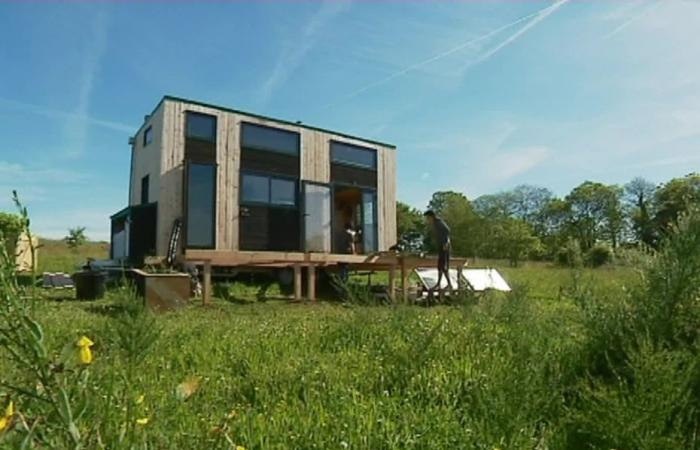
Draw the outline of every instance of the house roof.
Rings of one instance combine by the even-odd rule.
[[[245,115],[265,120],[273,121],[282,124],[294,126],[311,130],[325,132],[338,136],[356,140],[368,143],[396,149],[395,145],[335,131],[305,124],[267,116],[234,109],[218,105],[211,104],[203,102],[170,95],[164,95],[164,96],[153,111],[154,112],[158,109],[165,100],[180,102],[216,109],[223,111]],[[139,129],[136,134],[140,132],[143,127],[143,124]]]

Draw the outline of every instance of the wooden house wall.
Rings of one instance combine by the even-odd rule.
[[[141,203],[141,181],[144,176],[149,175],[149,202],[153,202],[157,201],[160,194],[160,164],[164,133],[163,121],[164,117],[164,109],[161,105],[152,115],[136,135],[132,152],[132,162],[131,172],[129,205],[137,205]],[[151,143],[146,146],[143,145],[143,135],[150,125],[153,138]]]
[[[378,242],[380,250],[385,250],[396,242],[396,184],[395,149],[367,143],[360,140],[336,136],[334,134],[200,105],[166,99],[163,106],[163,150],[161,164],[159,189],[157,253],[165,256],[174,219],[183,217],[183,193],[185,112],[190,111],[217,116],[217,192],[216,205],[217,209],[215,241],[217,250],[239,250],[239,224],[240,137],[241,123],[249,123],[273,127],[299,133],[301,145],[301,179],[323,183],[328,183],[330,179],[330,140],[339,141],[376,149],[378,153]]]

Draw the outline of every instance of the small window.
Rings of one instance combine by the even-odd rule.
[[[290,180],[274,178],[271,178],[270,183],[270,203],[277,205],[290,206],[296,206],[296,182]]]
[[[186,137],[212,142],[216,142],[216,118],[215,116],[191,112],[186,112]]]
[[[242,131],[241,146],[246,148],[270,151],[297,156],[299,155],[299,134],[292,132],[280,129],[245,123],[242,126]]]
[[[246,174],[242,176],[242,200],[245,202],[268,203],[270,195],[269,188],[269,178],[264,176],[250,175]]]
[[[148,204],[149,202],[149,187],[150,189],[149,182],[149,175],[147,175],[142,178],[141,183],[141,204]]]
[[[342,164],[354,166],[374,170],[377,168],[377,159],[376,150],[361,147],[353,145],[336,142],[331,142],[331,158],[332,162]]]
[[[144,132],[143,137],[143,146],[146,146],[152,142],[153,138],[152,126],[148,126]]]

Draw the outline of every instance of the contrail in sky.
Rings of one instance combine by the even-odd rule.
[[[506,30],[526,21],[531,20],[526,25],[493,49],[490,50],[478,59],[474,64],[482,62],[492,56],[506,46],[510,44],[531,28],[554,12],[570,0],[558,0],[555,3],[488,32],[480,36],[473,38],[443,52],[424,60],[406,67],[391,74],[383,78],[368,84],[352,92],[340,99],[337,103],[328,105],[323,109],[328,109],[343,101],[349,100],[377,86],[384,84],[410,72],[451,55],[478,42],[486,40]]]
[[[614,36],[620,32],[639,19],[647,15],[662,5],[662,1],[658,1],[643,9],[640,13],[630,18],[618,26],[609,33],[603,36],[602,40],[606,40]]]

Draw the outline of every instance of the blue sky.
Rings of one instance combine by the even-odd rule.
[[[400,199],[422,208],[435,190],[456,189],[471,198],[526,183],[547,186],[561,196],[586,179],[621,184],[638,175],[659,182],[697,170],[700,164],[700,4],[699,0],[442,2],[424,1],[402,2],[357,0],[321,2],[122,2],[0,2],[0,209],[10,209],[10,189],[17,188],[31,210],[35,231],[44,236],[62,237],[70,226],[86,225],[89,238],[108,239],[109,215],[127,204],[130,136],[164,94],[187,97],[390,142],[398,146]]]

